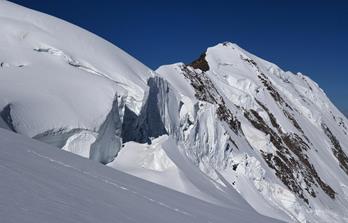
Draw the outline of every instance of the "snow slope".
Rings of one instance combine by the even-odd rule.
[[[241,208],[237,206],[233,209],[217,206],[145,181],[94,162],[25,137],[0,129],[0,216],[1,222],[60,222],[120,222],[124,223],[131,222],[238,222],[278,222],[259,215],[253,209],[245,207]]]
[[[198,167],[210,177],[219,181],[219,173],[260,213],[285,220],[276,210],[280,211],[299,222],[348,222],[348,217],[346,212],[348,176],[348,155],[347,119],[330,101],[316,83],[306,76],[283,71],[278,67],[245,51],[235,44],[226,42],[209,48],[201,57],[189,65],[179,63],[160,67],[156,72],[179,92],[180,108],[185,111],[180,113],[180,126],[169,134],[176,134],[177,141],[183,143],[186,156]]]
[[[116,159],[107,165],[114,168],[154,183],[162,185],[172,189],[189,195],[205,201],[211,203],[226,207],[235,207],[239,206],[248,209],[249,206],[235,190],[222,185],[218,184],[209,178],[192,164],[181,152],[174,140],[170,137],[165,135],[153,140],[151,145],[137,143],[135,142],[128,142],[119,153]]]
[[[21,7],[6,1],[0,1],[0,8],[0,96],[0,110],[6,108],[4,113],[9,113],[11,118],[9,125],[17,132],[31,137],[35,137],[43,141],[54,142],[58,147],[63,147],[69,137],[83,130],[90,143],[97,141],[102,145],[108,141],[120,141],[120,137],[109,138],[100,133],[101,126],[106,119],[109,111],[120,109],[117,116],[121,116],[125,105],[135,113],[139,113],[147,90],[147,79],[153,75],[151,70],[115,46],[95,35],[59,19]],[[116,146],[112,151],[96,151],[91,154],[92,158],[104,162],[110,162],[109,156],[115,156],[120,146]],[[115,129],[108,129],[113,132],[117,132],[120,127],[115,125]],[[82,154],[90,154],[89,149]],[[67,150],[72,149],[70,146],[66,145]]]
[[[346,208],[348,204],[348,120],[330,101],[316,83],[304,75],[284,71],[275,65],[253,55],[234,44],[227,42],[211,47],[191,64],[178,63],[161,67],[155,72],[113,45],[89,32],[56,18],[24,8],[6,1],[0,1],[0,127],[38,140],[142,178],[187,194],[208,202],[200,205],[218,205],[221,210],[250,210],[251,206],[260,214],[288,222],[348,222]],[[85,188],[95,184],[89,180],[81,179]],[[67,165],[79,165],[81,159],[75,158]],[[91,168],[99,165],[88,161]],[[0,146],[7,142],[4,137]],[[74,200],[68,200],[68,207],[71,201],[75,206]],[[26,165],[18,161],[17,166]],[[222,212],[221,219],[226,219]],[[148,184],[156,188],[164,188]],[[53,160],[59,159],[49,156]]]

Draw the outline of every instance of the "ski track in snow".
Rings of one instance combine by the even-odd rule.
[[[99,176],[86,171],[81,170],[73,166],[67,164],[63,162],[56,160],[44,155],[42,155],[32,150],[27,150],[27,152],[33,154],[38,157],[45,159],[52,163],[54,163],[67,168],[83,174],[101,181],[105,183],[113,186],[118,188],[122,190],[128,191],[133,194],[137,196],[141,197],[151,202],[155,203],[168,209],[175,212],[178,212],[187,216],[193,217],[193,215],[178,208],[174,208],[162,202],[158,201],[155,200],[147,196],[140,194],[136,191],[128,187],[124,186],[122,186],[118,181],[117,184],[114,180]]]
[[[225,223],[233,219],[237,222],[255,222],[255,219],[260,219],[262,223],[279,222],[257,214],[253,209],[230,209],[204,202],[192,197],[140,179],[99,164],[95,162],[58,149],[25,137],[0,129],[0,161],[0,208],[0,220],[7,223],[26,222],[96,222],[100,221],[107,222],[127,222],[132,223],[145,221],[150,222],[206,222]]]

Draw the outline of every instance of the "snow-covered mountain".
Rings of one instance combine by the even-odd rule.
[[[205,204],[213,205],[212,210],[242,210],[250,214],[250,219],[257,215],[251,207],[262,215],[289,222],[348,222],[348,215],[345,208],[348,204],[348,120],[330,101],[318,85],[305,75],[298,73],[285,72],[275,65],[248,53],[235,44],[227,42],[209,48],[196,60],[190,64],[180,63],[162,66],[154,72],[118,48],[89,32],[56,18],[15,5],[6,1],[0,2],[0,127],[41,141],[62,149],[97,161],[122,171],[200,199]],[[21,166],[35,161],[28,158],[16,161],[12,154],[10,160]],[[104,167],[105,171],[115,171],[115,178],[119,182],[125,180],[117,171]],[[0,142],[2,150],[8,153],[6,141],[7,134]],[[214,222],[227,221],[234,215],[233,211],[230,216],[210,220]],[[56,160],[54,156],[67,153],[55,152],[49,155],[49,159]],[[166,190],[149,183],[153,190]],[[247,222],[247,218],[236,218],[236,222]],[[82,161],[87,165],[96,166],[94,162]],[[72,156],[71,165],[80,160]],[[14,150],[17,155],[22,150]]]
[[[170,222],[174,223],[179,222],[195,223],[206,222],[228,222],[228,219],[233,219],[237,222],[278,222],[278,221],[259,215],[239,197],[240,201],[239,205],[232,209],[201,201],[190,196],[148,182],[75,155],[13,133],[0,128],[0,174],[1,178],[0,187],[0,216],[1,222],[11,223],[24,222],[48,222],[52,223],[71,222],[120,222],[124,223],[145,222]]]

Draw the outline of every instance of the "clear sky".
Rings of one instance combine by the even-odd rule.
[[[201,54],[208,47],[224,41],[228,41],[236,43],[245,49],[258,56],[275,63],[285,70],[304,73],[316,81],[339,108],[348,115],[348,1],[342,0],[234,0],[226,1],[219,0],[201,1],[161,1],[145,0],[141,1],[125,0],[121,1],[113,0],[11,0],[14,2],[59,17],[84,28],[108,40],[126,51],[145,64],[154,69],[161,65],[179,62],[190,62]]]

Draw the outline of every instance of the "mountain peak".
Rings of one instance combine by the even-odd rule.
[[[199,69],[203,71],[207,71],[210,69],[209,64],[206,58],[208,52],[211,51],[215,51],[215,50],[219,51],[219,55],[223,56],[223,54],[227,51],[238,49],[239,47],[238,45],[230,42],[224,42],[208,48],[205,52],[200,55],[198,59],[195,60],[189,64],[187,64],[195,69]]]

